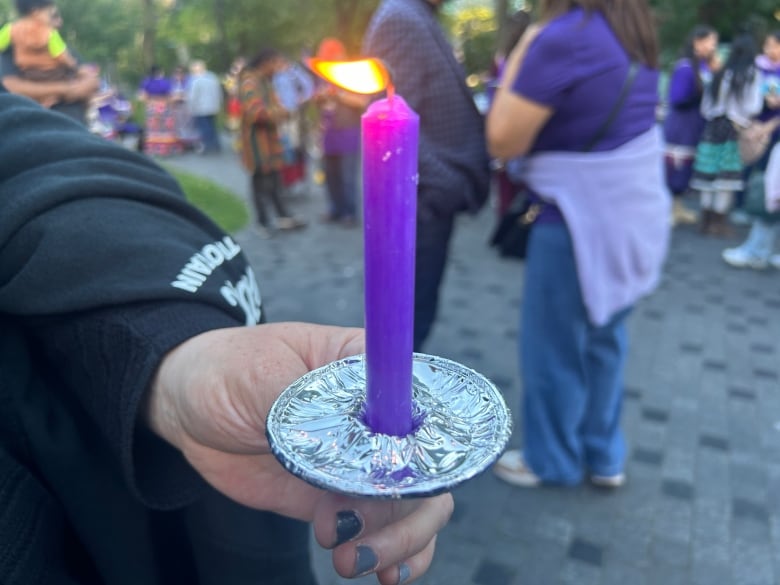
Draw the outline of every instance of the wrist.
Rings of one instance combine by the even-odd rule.
[[[144,397],[140,410],[140,415],[150,429],[159,436],[175,447],[180,448],[181,425],[178,416],[178,411],[170,389],[171,385],[166,383],[168,357],[166,357],[155,376],[149,389]]]

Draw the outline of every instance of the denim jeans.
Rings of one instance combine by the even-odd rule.
[[[360,156],[359,152],[335,155],[325,155],[324,163],[327,187],[330,203],[329,215],[333,219],[355,219],[357,211],[358,183]]]
[[[221,149],[219,138],[216,126],[216,115],[210,115],[208,116],[194,116],[193,121],[200,137],[205,152],[219,152]]]
[[[758,218],[753,221],[748,237],[740,247],[748,254],[767,262],[772,255],[778,230],[778,224],[769,222]]]
[[[565,224],[536,224],[531,233],[526,263],[520,341],[521,377],[523,385],[523,449],[526,463],[546,483],[579,484],[585,469],[596,475],[615,475],[622,472],[626,448],[620,425],[623,390],[623,376],[628,344],[625,324],[629,309],[617,314],[607,326],[597,327],[590,324],[579,285],[572,241]]]

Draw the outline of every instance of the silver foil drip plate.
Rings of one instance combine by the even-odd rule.
[[[274,455],[290,472],[317,487],[354,496],[388,499],[429,496],[448,491],[479,474],[493,463],[504,449],[511,435],[511,418],[502,395],[493,383],[480,374],[456,362],[430,355],[414,354],[412,392],[415,427],[409,436],[399,437],[373,433],[364,422],[366,377],[364,355],[345,358],[308,373],[289,386],[279,397],[271,408],[267,422],[267,435]]]

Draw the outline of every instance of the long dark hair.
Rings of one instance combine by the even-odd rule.
[[[659,52],[655,18],[646,0],[541,0],[541,18],[543,22],[561,15],[578,6],[582,8],[588,13],[599,12],[603,14],[620,43],[632,59],[652,68],[657,68],[659,64]]]
[[[699,74],[700,70],[699,66],[700,60],[695,53],[695,42],[702,40],[718,32],[713,27],[706,25],[700,24],[695,26],[688,36],[685,44],[682,50],[682,58],[689,60],[696,73],[695,80],[697,89],[700,95],[703,88],[703,82]]]
[[[759,52],[758,46],[753,35],[746,32],[737,35],[732,41],[728,58],[723,68],[714,75],[712,83],[709,89],[713,97],[716,101],[720,93],[722,81],[726,73],[730,73],[729,95],[741,97],[744,93],[747,87],[753,80],[756,74],[755,59]]]
[[[505,26],[500,33],[498,44],[498,51],[503,57],[510,53],[531,23],[531,17],[530,13],[526,11],[518,10],[509,17]]]

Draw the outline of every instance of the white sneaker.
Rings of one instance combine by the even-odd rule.
[[[537,487],[543,482],[526,464],[521,450],[508,450],[499,458],[493,469],[496,476],[510,484],[521,487]]]
[[[623,486],[626,481],[626,476],[623,472],[617,474],[608,476],[594,475],[590,475],[590,480],[593,485],[606,488],[615,488]]]
[[[775,254],[770,258],[769,262],[771,266],[777,269],[780,269],[780,254]]]
[[[722,257],[725,262],[731,266],[739,268],[750,268],[760,270],[767,268],[768,264],[768,260],[760,257],[747,251],[742,247],[725,249],[722,253]]]

